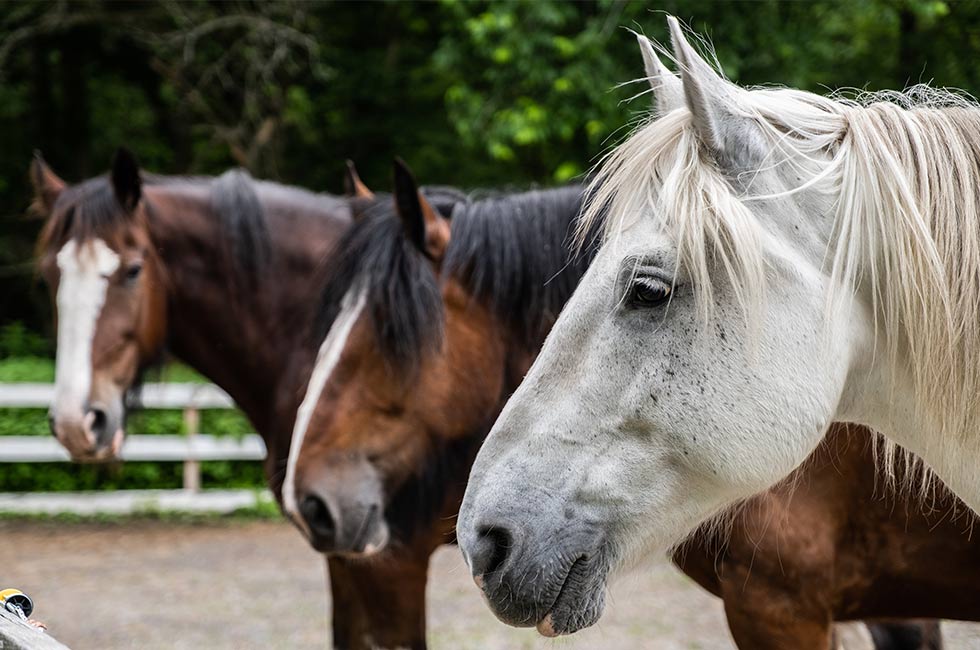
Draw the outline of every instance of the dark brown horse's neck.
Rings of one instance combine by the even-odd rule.
[[[253,288],[240,291],[246,280],[225,251],[227,234],[211,210],[207,186],[160,185],[148,187],[146,194],[151,206],[150,231],[168,281],[168,345],[174,354],[229,393],[266,441],[271,461],[285,457],[294,417],[316,354],[309,339],[309,329],[316,300],[314,285],[317,267],[350,222],[346,202],[326,195],[313,202],[308,194],[300,201],[290,201],[288,188],[259,188],[258,195],[263,207],[272,251],[267,266],[259,271]]]

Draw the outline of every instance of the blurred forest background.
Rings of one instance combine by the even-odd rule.
[[[705,0],[561,2],[542,0],[336,2],[295,0],[267,2],[57,0],[0,4],[0,382],[53,381],[51,300],[35,276],[31,252],[41,224],[25,216],[32,196],[27,170],[35,148],[70,183],[104,172],[117,145],[130,147],[148,170],[168,174],[215,174],[239,165],[258,177],[340,193],[344,158],[353,158],[370,187],[387,190],[392,156],[404,156],[422,182],[467,188],[561,184],[587,171],[598,155],[627,133],[632,120],[649,106],[648,96],[626,101],[646,89],[646,83],[619,85],[642,76],[641,59],[630,28],[666,42],[665,12],[676,15],[710,38],[729,78],[744,84],[778,83],[819,91],[841,87],[900,88],[923,80],[980,94],[980,1],[877,0],[717,2]],[[128,463],[112,467],[8,463],[0,474],[0,491],[180,487],[179,463]],[[204,482],[210,487],[262,486],[260,463],[204,462]],[[44,409],[0,409],[0,435],[49,435]],[[180,433],[184,426],[179,410],[135,413],[128,428],[134,433]],[[201,424],[206,433],[240,435],[250,427],[236,411],[209,411]],[[186,368],[168,365],[164,381],[202,381]]]
[[[885,0],[715,2],[706,0],[550,2],[546,1],[312,2],[297,0],[257,2],[59,0],[0,3],[0,356],[51,354],[49,298],[33,277],[32,248],[40,224],[24,218],[31,197],[27,173],[32,150],[39,149],[58,173],[71,183],[104,172],[114,148],[124,144],[137,153],[146,169],[167,174],[217,174],[231,166],[245,166],[253,175],[323,191],[340,192],[343,158],[354,158],[369,186],[386,189],[392,155],[404,156],[422,182],[472,187],[562,183],[582,173],[647,104],[646,98],[624,102],[644,86],[618,84],[641,76],[641,59],[627,26],[662,41],[666,39],[664,12],[676,15],[710,38],[729,77],[743,84],[780,83],[817,91],[840,87],[893,88],[924,80],[980,93],[980,2]]]

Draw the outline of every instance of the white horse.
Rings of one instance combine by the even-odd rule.
[[[593,184],[584,230],[604,219],[605,237],[600,252],[555,326],[541,354],[497,421],[473,467],[457,528],[461,548],[497,616],[513,625],[535,625],[546,635],[569,633],[594,623],[602,612],[606,574],[639,556],[664,553],[713,516],[780,480],[806,459],[834,420],[868,424],[917,454],[975,510],[980,506],[980,472],[977,468],[980,357],[980,108],[963,96],[924,87],[849,102],[790,89],[742,89],[719,76],[689,45],[676,19],[669,20],[680,80],[662,66],[649,43],[641,37],[648,74],[658,96],[656,115],[606,158]]]

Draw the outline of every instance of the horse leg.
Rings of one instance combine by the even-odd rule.
[[[729,627],[736,645],[741,650],[783,650],[790,648],[797,650],[828,650],[832,649],[833,632],[830,620],[800,619],[788,621],[769,621],[762,618],[754,619],[750,617],[735,617],[729,612],[726,601],[726,609]]]
[[[406,648],[413,650],[425,650],[425,593],[429,556],[406,556],[386,554],[384,558],[351,560],[340,557],[328,557],[329,582],[331,587],[333,616],[333,647],[339,650],[364,650]]]
[[[733,579],[723,579],[720,586],[729,628],[736,645],[741,650],[830,650],[833,640],[833,627],[830,613],[814,603],[804,606],[801,602],[800,594],[784,592],[760,582],[746,584],[743,575],[736,574]]]
[[[943,650],[942,637],[939,621],[929,620],[919,621],[902,621],[869,623],[868,627],[875,644],[875,650]]]

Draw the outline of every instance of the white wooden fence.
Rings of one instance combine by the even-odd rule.
[[[121,457],[126,461],[167,461],[183,463],[183,490],[125,490],[110,492],[66,493],[0,493],[0,512],[43,513],[71,512],[84,514],[105,513],[122,513],[151,509],[208,512],[229,511],[270,500],[269,493],[249,490],[202,490],[200,463],[204,461],[233,460],[264,460],[266,452],[263,442],[257,434],[248,434],[240,438],[218,437],[199,432],[200,409],[232,409],[235,403],[220,388],[209,384],[148,384],[143,387],[140,401],[144,409],[182,409],[186,435],[130,435],[124,444]],[[25,462],[70,462],[69,455],[53,437],[29,436],[0,436],[0,463]],[[0,408],[47,408],[52,402],[54,387],[48,383],[0,384]]]

